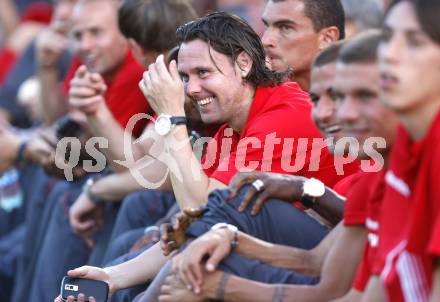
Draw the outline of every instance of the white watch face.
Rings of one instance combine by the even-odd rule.
[[[320,197],[324,195],[325,191],[325,185],[320,181],[316,179],[312,178],[305,181],[303,186],[304,194],[305,195],[313,197]]]
[[[155,129],[158,134],[163,136],[170,132],[171,128],[171,121],[169,117],[168,116],[160,115],[159,116],[156,120],[155,125]]]

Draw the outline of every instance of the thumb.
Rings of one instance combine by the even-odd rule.
[[[186,215],[192,218],[198,218],[208,210],[207,206],[206,205],[202,205],[202,206],[195,208],[185,208],[183,211]]]
[[[83,78],[87,72],[87,69],[85,65],[81,65],[80,68],[79,66],[75,73],[75,77]]]
[[[89,267],[85,266],[83,266],[78,268],[77,268],[73,270],[69,270],[67,274],[68,274],[69,277],[79,278],[83,278],[87,276],[89,273]]]

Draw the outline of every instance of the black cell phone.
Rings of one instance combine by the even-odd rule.
[[[75,302],[77,297],[81,293],[85,295],[85,302],[89,301],[87,298],[91,296],[95,298],[97,302],[106,302],[108,298],[109,288],[106,282],[96,280],[80,278],[72,278],[68,276],[65,276],[62,281],[61,288],[61,296],[64,302],[67,300],[67,297],[71,296],[75,297]]]
[[[65,137],[77,137],[82,134],[82,130],[81,125],[70,117],[69,116],[65,116],[58,120],[56,130],[56,135],[58,139],[61,139]]]

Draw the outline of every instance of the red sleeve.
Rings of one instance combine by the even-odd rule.
[[[260,115],[247,125],[237,145],[237,149],[231,153],[229,157],[224,158],[218,167],[226,167],[228,168],[218,169],[213,173],[211,177],[216,179],[223,183],[228,184],[233,176],[239,171],[253,170],[286,174],[287,173],[285,167],[291,163],[291,156],[286,157],[283,153],[283,143],[284,138],[289,138],[293,139],[293,145],[291,150],[297,150],[298,138],[314,138],[316,133],[306,125],[311,123],[309,111],[307,106],[299,106],[293,109],[289,104],[280,103],[277,107]],[[298,158],[300,158],[300,152],[305,158],[305,162],[303,166],[296,170],[296,174],[300,175],[304,175],[310,159],[309,152],[312,142],[310,139],[309,144],[303,149],[296,153]],[[264,148],[269,144],[273,145],[273,148]],[[290,116],[297,116],[294,120]],[[274,150],[270,153],[266,150]]]
[[[10,49],[6,47],[1,50],[0,51],[0,85],[1,85],[7,76],[11,68],[14,64],[16,60],[17,57],[15,53]]]
[[[432,233],[429,240],[428,251],[429,254],[438,257],[440,256],[440,187],[438,184],[440,177],[440,165],[439,167],[440,159],[440,143],[437,143],[436,149],[432,158],[435,167],[431,168],[432,174],[427,181],[429,182],[428,191],[429,189],[429,194],[428,198],[427,198],[432,205],[433,210],[431,214],[433,217],[433,226]],[[437,160],[433,159],[437,158]]]
[[[357,180],[362,174],[363,173],[359,171],[355,173],[345,177],[336,183],[336,185],[332,189],[342,196],[346,197],[351,187]]]
[[[37,22],[45,24],[49,24],[52,18],[53,11],[53,7],[48,3],[42,2],[35,2],[37,3],[32,3],[27,6],[21,17],[21,22],[31,21],[32,22]]]
[[[369,190],[369,185],[370,183],[368,175],[363,172],[362,177],[357,178],[359,179],[353,183],[352,182],[352,187],[347,194],[347,198],[345,203],[344,218],[344,225],[350,226],[351,225],[364,225],[367,215],[367,202],[368,194],[366,194]]]
[[[337,177],[332,158],[329,154],[325,145],[321,148],[316,148],[316,143],[324,143],[322,137],[311,119],[311,104],[307,95],[296,85],[286,85],[270,88],[258,88],[246,125],[235,148],[231,149],[230,156],[225,157],[219,162],[218,169],[212,170],[211,177],[223,183],[228,184],[233,176],[240,171],[258,171],[298,175],[308,177],[314,177],[319,179],[329,186],[333,186],[341,177]],[[315,154],[316,149],[323,150]],[[219,140],[218,145],[223,145]]]

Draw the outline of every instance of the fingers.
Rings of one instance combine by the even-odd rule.
[[[233,178],[229,186],[231,191],[230,196],[231,199],[236,197],[237,194],[240,189],[245,185],[253,182],[256,178],[255,174],[249,173],[240,173],[233,177]]]
[[[86,114],[90,113],[94,113],[99,104],[103,103],[103,99],[102,95],[99,94],[92,97],[84,98],[75,98],[71,97],[69,100],[70,105],[82,111]]]
[[[107,88],[103,79],[100,74],[96,73],[90,73],[84,65],[81,65],[77,70],[74,78],[70,82],[71,90],[70,88],[69,95],[73,88],[77,88],[86,87],[92,89],[97,93],[103,93]]]
[[[251,215],[257,215],[261,210],[261,209],[266,201],[270,198],[271,193],[270,190],[267,189],[260,193],[255,202],[255,204],[253,208],[252,207]]]
[[[87,231],[93,228],[96,224],[95,220],[91,219],[85,220],[86,221],[81,221],[79,217],[72,217],[72,218],[70,221],[71,226],[73,230],[77,233],[82,233]]]
[[[55,298],[54,301],[55,302],[63,302],[62,298],[60,297],[62,296],[59,296]]]
[[[181,81],[181,78],[178,71],[177,66],[177,62],[174,60],[172,60],[169,65],[169,71],[174,81]]]
[[[208,211],[208,207],[206,205],[202,205],[202,206],[195,208],[185,208],[183,211],[186,215],[192,218],[200,218],[204,213]]]
[[[143,72],[143,80],[141,81],[142,85],[140,86],[143,93],[148,99],[151,93],[151,85],[150,70]]]
[[[74,79],[75,78],[83,78],[86,74],[88,71],[87,72],[87,67],[84,65],[80,65],[82,66],[78,67],[75,73]]]
[[[75,297],[73,296],[68,296],[67,301],[68,302],[75,302]]]
[[[184,231],[188,226],[191,222],[191,218],[186,215],[186,214],[181,212],[174,216],[173,225],[174,231]]]
[[[147,92],[145,83],[144,78],[140,80],[138,84],[138,85],[140,89],[144,95],[145,96],[147,96],[148,92]]]
[[[238,209],[241,212],[245,211],[245,210],[248,206],[257,192],[257,191],[254,187],[250,187],[246,193]]]
[[[85,302],[86,300],[86,298],[84,294],[80,293],[75,300],[75,297],[71,295],[67,297],[67,302],[76,302],[74,301],[81,302]],[[62,298],[59,296],[53,301],[56,302],[63,302]],[[96,300],[94,297],[90,296],[88,299],[89,302],[96,302]]]
[[[223,245],[220,245],[219,247],[214,250],[212,254],[209,258],[206,263],[206,270],[209,272],[214,272],[216,269],[219,263],[229,254],[230,250],[231,249],[227,249],[223,248]],[[227,245],[228,248],[231,245]]]
[[[164,61],[164,55],[162,54],[157,57],[156,62],[154,65],[154,74],[158,76],[158,78],[169,80],[173,80],[173,78],[168,70]]]
[[[161,225],[160,230],[161,235],[160,238],[161,238],[160,245],[164,255],[166,256],[170,254],[171,252],[177,248],[177,244],[174,240],[174,230],[171,224],[169,223],[165,223]]]

